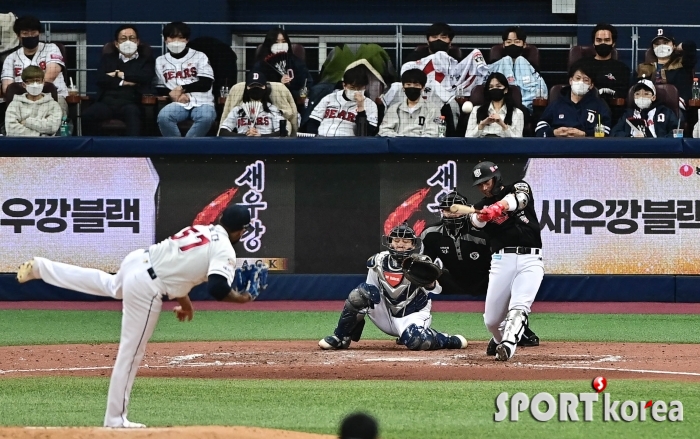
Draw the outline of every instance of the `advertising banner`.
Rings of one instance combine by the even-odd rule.
[[[0,232],[3,242],[3,251],[0,260],[0,272],[15,272],[20,263],[34,256],[40,256],[67,263],[115,272],[126,254],[137,248],[145,248],[155,241],[156,197],[159,179],[148,158],[36,158],[0,157]]]

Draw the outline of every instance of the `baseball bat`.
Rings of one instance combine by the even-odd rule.
[[[465,205],[457,204],[453,204],[450,208],[449,210],[454,213],[469,214],[476,212],[477,211],[473,208],[475,207]]]

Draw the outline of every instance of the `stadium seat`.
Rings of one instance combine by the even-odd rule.
[[[540,67],[540,57],[539,50],[536,46],[528,44],[523,50],[522,56],[538,71]],[[498,44],[491,47],[489,54],[489,64],[493,63],[501,59],[505,56],[503,50],[504,49],[502,44]]]
[[[20,82],[14,82],[8,86],[6,92],[4,96],[5,101],[8,105],[14,99],[15,95],[20,95],[26,93],[26,90]],[[43,93],[51,94],[54,100],[58,101],[57,87],[54,84],[49,82],[44,83]]]

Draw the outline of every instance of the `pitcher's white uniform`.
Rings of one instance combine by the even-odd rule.
[[[156,73],[159,84],[164,86],[171,90],[179,86],[190,84],[197,81],[197,76],[214,79],[214,73],[207,56],[202,52],[189,48],[187,54],[181,58],[174,58],[169,52],[161,56],[156,59]],[[188,93],[190,101],[186,104],[178,103],[188,110],[203,105],[209,105],[214,106],[214,98],[211,88],[205,92],[194,92]]]
[[[207,281],[208,275],[213,274],[225,277],[230,285],[234,279],[236,255],[226,230],[220,225],[202,226],[198,225],[183,229],[178,233],[146,250],[142,249],[131,252],[123,261],[118,272],[114,276],[99,270],[65,264],[38,257],[34,258],[34,268],[45,282],[56,286],[94,295],[123,299],[123,312],[120,343],[110,383],[107,408],[104,421],[106,427],[126,427],[129,398],[138,367],[145,353],[146,345],[154,330],[161,310],[163,297],[177,298],[186,296],[194,286]]]
[[[353,100],[347,100],[344,95],[344,90],[340,90],[323,97],[309,117],[320,122],[318,129],[318,136],[334,137],[335,136],[356,136],[355,131],[357,112],[357,103]],[[378,124],[378,109],[375,103],[370,99],[364,96],[364,107],[368,123],[376,128]]]
[[[40,42],[38,46],[37,51],[30,60],[24,53],[24,48],[21,47],[8,55],[3,64],[0,80],[12,79],[15,82],[22,82],[21,75],[24,69],[29,66],[38,66],[45,72],[48,64],[55,63],[65,68],[64,58],[58,46],[52,43],[44,43]],[[64,77],[63,72],[60,72],[53,83],[56,87],[59,96],[64,97],[68,96],[68,91]]]

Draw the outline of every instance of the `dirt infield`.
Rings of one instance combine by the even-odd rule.
[[[561,343],[547,342],[536,348],[519,348],[514,358],[505,364],[485,355],[486,342],[472,342],[466,350],[452,350],[412,352],[390,340],[382,341],[364,341],[352,345],[350,349],[338,351],[321,351],[314,341],[289,341],[150,343],[138,376],[160,377],[298,379],[388,379],[443,380],[523,380],[590,379],[602,373],[608,378],[641,378],[700,382],[699,345],[619,343]],[[0,377],[71,375],[75,376],[109,376],[117,350],[117,344],[94,345],[19,346],[0,348]]]
[[[267,439],[271,438],[288,439],[331,439],[337,436],[315,434],[281,430],[249,427],[175,427],[167,428],[129,429],[131,430],[98,428],[8,428],[0,429],[0,438],[17,439],[120,439],[127,437],[131,439],[215,439],[233,438],[242,439]]]

